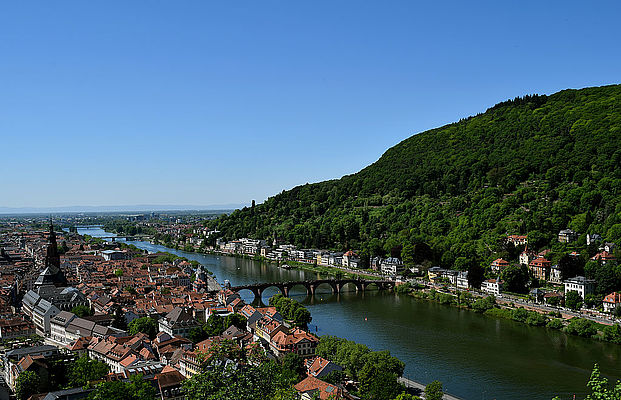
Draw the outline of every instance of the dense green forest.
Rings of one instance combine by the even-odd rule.
[[[530,248],[538,249],[551,246],[561,252],[555,238],[559,230],[570,227],[580,233],[579,243],[584,245],[586,233],[600,233],[606,241],[621,242],[621,85],[574,90],[565,90],[549,96],[539,95],[521,97],[495,105],[484,113],[435,129],[414,135],[386,151],[379,160],[357,173],[334,180],[299,186],[270,198],[262,204],[242,209],[205,224],[220,230],[227,239],[243,237],[266,238],[277,237],[299,246],[342,250],[357,249],[365,256],[385,255],[405,250],[410,259],[448,266],[484,265],[499,254],[511,252],[503,242],[507,234],[528,234]]]

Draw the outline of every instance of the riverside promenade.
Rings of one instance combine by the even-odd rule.
[[[421,383],[414,381],[404,377],[400,377],[398,380],[408,388],[419,390],[421,395],[423,399],[425,398],[424,393],[425,386]],[[447,393],[444,393],[443,398],[443,400],[465,400],[463,399]]]

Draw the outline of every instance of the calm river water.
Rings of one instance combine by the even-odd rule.
[[[447,392],[466,399],[484,400],[493,399],[549,399],[558,394],[562,399],[583,398],[586,384],[594,363],[598,362],[603,373],[614,378],[621,377],[621,346],[593,341],[542,328],[531,327],[511,321],[495,319],[471,312],[403,296],[381,292],[345,293],[336,296],[326,287],[310,299],[301,291],[294,291],[293,295],[308,306],[313,318],[310,329],[321,335],[330,334],[363,343],[375,350],[387,350],[406,363],[404,375],[424,384],[436,379],[442,381]],[[285,270],[269,264],[231,257],[188,253],[145,242],[127,242],[152,252],[166,251],[198,261],[214,273],[220,282],[227,278],[233,286],[255,282],[314,279],[315,274],[300,270]],[[81,234],[110,236],[99,228],[79,229]],[[264,302],[274,292],[264,293]]]

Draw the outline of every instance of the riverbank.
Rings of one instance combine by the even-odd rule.
[[[270,265],[274,265],[280,268],[285,268],[282,266],[287,265],[293,268],[313,272],[325,277],[350,278],[361,278],[377,280],[383,279],[383,277],[377,274],[365,271],[321,264],[303,262],[296,260],[285,259],[281,260],[272,260],[262,256],[256,255],[253,256],[245,254],[224,252],[215,250],[195,251],[189,251],[185,249],[178,249],[181,251],[199,254],[205,254],[217,256],[224,256],[255,261]]]
[[[416,391],[418,395],[424,393],[425,385],[419,382],[410,379],[405,377],[398,377],[398,381],[402,384],[408,389]],[[442,399],[445,400],[465,400],[455,396],[451,394],[445,392]]]
[[[493,295],[480,295],[467,292],[441,292],[434,289],[423,289],[419,287],[413,288],[402,287],[396,292],[402,295],[408,295],[418,299],[436,302],[443,305],[452,306],[482,314],[492,318],[510,320],[530,326],[562,331],[568,334],[578,336],[589,339],[617,344],[621,344],[621,328],[620,324],[607,325],[588,319],[574,316],[570,314],[564,314],[559,311],[546,312],[536,308],[527,308],[522,305],[517,305],[513,302],[499,301]]]

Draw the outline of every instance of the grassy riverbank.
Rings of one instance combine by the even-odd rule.
[[[566,319],[557,311],[548,313],[541,313],[513,305],[499,305],[494,296],[483,297],[474,295],[469,292],[446,293],[433,290],[426,290],[407,284],[397,288],[397,293],[404,295],[409,295],[418,299],[425,300],[469,310],[486,315],[493,318],[499,318],[511,320],[531,326],[548,328],[554,330],[560,330],[568,334],[614,343],[621,344],[621,328],[620,324],[605,325],[586,319],[577,317]]]

